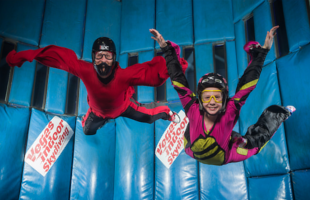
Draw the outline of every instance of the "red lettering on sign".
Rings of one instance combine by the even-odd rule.
[[[159,143],[159,148],[157,148],[156,152],[157,150],[157,154],[158,152],[161,156],[162,152],[161,147],[161,143]]]
[[[36,156],[34,154],[34,150],[32,147],[31,152],[31,154],[28,154],[27,159],[29,159],[34,162],[36,160]]]
[[[54,127],[54,125],[51,120],[48,125],[49,130],[50,129],[53,129]]]
[[[62,126],[60,127],[63,127],[63,123],[62,125],[63,120],[61,120],[59,124]]]
[[[60,125],[56,127],[58,128],[56,129],[58,134],[59,133],[60,133],[62,129]]]
[[[171,165],[173,161],[173,159],[170,155],[168,158],[168,163]]]
[[[49,143],[48,141],[49,148],[52,148],[54,144],[54,140],[53,142],[51,135],[49,138]]]
[[[181,133],[181,129],[179,127],[176,132],[177,135],[179,136]]]
[[[39,141],[39,142],[43,149],[46,145],[47,143],[46,137],[45,139],[44,135],[42,135]],[[42,141],[42,139],[43,139],[43,140]]]
[[[166,141],[167,140],[163,139],[162,143],[163,149],[166,145]]]
[[[37,144],[35,147],[35,153],[38,154],[40,152],[41,148],[40,144]]]
[[[41,155],[41,162],[44,162],[45,160],[45,159],[44,155],[39,154]]]
[[[181,122],[180,126],[183,130],[185,127],[185,122],[183,120],[182,123]]]
[[[47,157],[49,152],[50,152],[50,150],[48,146],[47,145],[43,152],[45,157]]]
[[[48,163],[44,163],[43,168],[45,171],[46,173],[49,169],[49,167]]]
[[[58,138],[57,133],[58,132],[54,132],[53,135],[53,140],[57,140],[57,136]]]

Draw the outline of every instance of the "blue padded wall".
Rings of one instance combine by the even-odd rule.
[[[235,41],[227,41],[226,44],[226,54],[227,70],[228,80],[229,93],[229,97],[232,97],[235,93],[236,88],[239,81],[238,76],[238,69],[236,57],[236,48]]]
[[[213,54],[212,43],[208,43],[210,44],[196,45],[195,46],[195,53],[196,77],[196,85],[198,85],[199,80],[204,74],[214,72]]]
[[[0,21],[0,35],[17,40],[23,42],[37,46],[39,42],[41,31],[41,27],[43,19],[45,1],[30,0],[28,1],[12,0],[8,1],[4,0],[0,2],[0,19],[5,19]]]
[[[230,199],[247,200],[248,198],[246,176],[245,178],[243,163],[239,162],[237,163],[232,163],[222,166],[207,165],[205,164],[199,163],[199,171],[200,177],[199,175],[200,185],[200,192],[201,200],[216,199]]]
[[[200,43],[217,41],[225,39],[228,40],[234,39],[234,32],[232,10],[232,5],[231,0],[204,1],[200,0],[193,0],[194,19],[195,33],[195,44],[200,44]]]
[[[154,28],[155,24],[155,0],[147,0],[149,1],[141,0],[122,0],[122,4],[123,10],[122,8],[121,33],[121,54],[131,52],[135,52],[145,50],[152,50],[154,47],[154,40],[150,38],[152,35],[149,31],[150,28]]]
[[[239,78],[243,75],[244,71],[246,68],[248,64],[247,55],[243,48],[243,47],[246,43],[246,40],[244,22],[241,20],[235,24],[235,28],[236,46],[236,52],[237,56],[238,72]]]
[[[66,102],[66,98],[68,79],[68,72],[58,69],[49,67],[49,73],[47,89],[46,102],[45,107],[45,111],[57,114],[64,114],[65,110]]]
[[[263,2],[265,1],[263,0],[232,0],[233,13],[234,19],[234,23],[236,23],[236,22],[252,12],[255,8]]]
[[[88,0],[87,3],[86,22],[85,27],[85,31],[83,53],[83,59],[90,62],[92,61],[91,54],[93,42],[100,37],[107,37],[111,38],[114,42],[116,47],[117,52],[117,56],[120,50],[120,37],[121,11],[122,3],[118,1],[112,0],[102,0],[98,1],[94,0]],[[133,30],[138,30],[134,25]]]
[[[138,86],[137,88],[138,92],[137,90],[138,97],[137,98],[138,102],[143,103],[149,103],[154,101],[154,87],[144,86]],[[151,51],[140,52],[138,58],[139,62],[137,63],[141,63],[149,61],[153,59],[154,55],[154,51],[153,50]]]
[[[21,184],[25,149],[26,142],[30,116],[30,110],[27,108],[18,108],[10,107],[4,104],[0,104],[0,145],[0,199],[18,199]]]
[[[288,41],[290,49],[291,52],[299,49],[299,47],[304,45],[310,42],[310,36],[309,38],[310,32],[309,21],[307,8],[306,1],[305,1],[284,0],[286,1],[282,1],[283,7],[283,11],[285,20],[285,24],[287,33]]]
[[[156,156],[155,161],[155,199],[159,199],[163,200],[170,199],[168,200],[191,199],[199,199],[198,174],[197,161],[193,159],[185,153],[184,149],[172,164],[168,170]],[[170,123],[171,122],[163,120],[159,120],[155,122],[155,148],[158,143],[164,132]],[[181,109],[183,110],[181,103],[172,103],[168,105],[170,108],[178,113]]]
[[[267,32],[268,31],[273,27],[272,22],[270,7],[269,3],[270,2],[266,1],[265,2],[256,8],[253,12],[254,19],[255,39],[258,42],[263,46],[264,44]],[[266,58],[264,63],[265,65],[271,62],[275,59],[275,45],[273,44]]]
[[[295,106],[297,110],[291,118],[285,122],[288,149],[290,154],[290,161],[291,169],[293,170],[310,168],[310,137],[309,133],[310,127],[309,121],[310,117],[309,108],[310,95],[309,90],[310,81],[309,76],[310,50],[310,45],[307,45],[299,51],[288,55],[277,60],[277,67],[279,75],[279,81],[282,100],[284,105],[291,105]]]
[[[72,172],[71,186],[70,199],[104,199],[113,199],[114,176],[115,148],[115,121],[113,120],[103,126],[103,128],[99,129],[95,135],[84,135],[81,123],[81,119],[77,117],[74,147],[74,154]]]
[[[249,178],[248,181],[249,199],[253,200],[270,199],[280,199],[293,200],[292,188],[291,183],[290,176],[291,175],[287,174],[285,175],[275,176],[265,177]]]
[[[154,194],[154,124],[141,123],[127,118],[120,117],[116,119],[116,139],[115,162],[114,194],[114,199],[151,199]]]
[[[128,64],[128,54],[123,54],[119,56],[119,63],[120,67],[124,69],[127,68]]]
[[[46,0],[46,3],[44,17],[42,32],[42,35],[40,43],[40,47],[43,47],[52,44],[68,48],[72,50],[76,53],[78,58],[81,58],[83,41],[84,29],[85,14],[86,10],[86,0],[68,0],[64,1],[60,0]]]
[[[240,130],[241,135],[245,135],[247,128],[251,125],[256,123],[259,117],[265,109],[271,105],[281,105],[281,101],[278,82],[277,79],[277,72],[275,62],[274,62],[264,67],[257,85],[253,92],[249,96],[244,106],[242,107],[240,117]],[[251,177],[272,174],[281,174],[288,173],[290,169],[286,144],[286,140],[283,126],[282,124],[273,137],[268,143],[262,150],[259,154],[255,155],[244,161],[246,175]]]
[[[9,99],[9,103],[16,104],[29,107],[31,104],[31,100],[34,83],[34,80],[36,68],[36,62],[25,62],[22,67],[15,67],[13,76],[10,94]],[[18,44],[17,47],[17,52],[30,49],[31,49],[33,50],[37,48],[27,46],[22,44]]]
[[[310,186],[309,182],[310,178],[310,171],[308,170],[300,170],[302,171],[297,171],[293,172],[291,176],[293,185],[294,195],[295,200],[301,200],[308,199],[310,196]]]
[[[21,184],[20,199],[56,199],[54,200],[63,199],[69,199],[70,187],[71,172],[72,164],[72,158],[74,134],[65,148],[54,164],[50,169],[46,176],[44,177],[25,162],[22,180]],[[26,152],[28,150],[41,132],[48,123],[54,116],[34,109],[32,111],[28,135],[27,145]],[[58,116],[69,124],[73,131],[75,131],[75,117]]]
[[[175,0],[168,0],[170,1],[162,0],[156,0],[156,28],[159,32],[163,36],[165,40],[170,40],[174,42],[179,45],[193,45],[193,35],[192,12],[192,0],[181,0],[183,1]],[[155,44],[156,49],[160,47],[157,42]]]
[[[87,102],[87,91],[85,86],[81,79],[79,80],[80,84],[79,89],[79,94],[78,111],[78,116],[81,116],[86,114],[89,107],[88,103]]]

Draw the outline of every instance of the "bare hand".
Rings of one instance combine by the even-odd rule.
[[[271,28],[270,33],[268,30],[267,33],[264,45],[262,48],[269,49],[272,47],[274,37],[276,34],[276,30],[280,27],[278,26],[273,26],[275,27]]]
[[[155,36],[154,37],[150,37],[153,39],[158,42],[159,46],[162,48],[166,47],[167,45],[163,37],[162,36],[157,30],[153,29],[149,29],[150,33],[151,33]]]

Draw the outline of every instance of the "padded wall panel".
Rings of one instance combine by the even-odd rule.
[[[80,84],[79,91],[78,112],[78,116],[82,116],[86,114],[88,109],[89,109],[89,106],[87,100],[87,91],[85,86],[81,79],[79,80]]]
[[[114,193],[114,199],[122,199],[126,200],[137,199],[152,199],[154,194],[154,124],[141,123],[127,118],[120,117],[116,119],[116,140],[115,163]]]
[[[119,63],[120,67],[124,69],[127,68],[128,64],[128,54],[126,53],[127,54],[123,54],[119,56]]]
[[[192,0],[181,0],[183,1],[175,0],[168,0],[170,1],[162,0],[156,0],[156,26],[151,28],[156,28],[159,32],[166,40],[170,40],[174,42],[179,45],[189,45],[193,44],[193,40],[192,7]],[[160,47],[156,41],[155,45],[156,49]]]
[[[235,24],[236,45],[236,51],[238,68],[238,72],[239,78],[243,75],[244,71],[246,68],[248,64],[247,55],[243,48],[243,47],[246,43],[245,28],[243,20],[240,20],[239,22]]]
[[[290,119],[285,122],[287,140],[290,156],[290,161],[291,169],[293,170],[310,168],[310,137],[309,133],[310,127],[309,118],[310,120],[309,106],[310,96],[309,89],[310,81],[309,77],[310,69],[309,71],[310,56],[309,58],[310,50],[310,45],[308,45],[304,48],[297,52],[289,54],[282,58],[277,60],[277,66],[279,74],[279,81],[283,105],[294,105],[297,109]]]
[[[289,174],[285,174],[287,175],[276,176],[264,177],[254,178],[250,178],[248,179],[249,191],[249,199],[253,200],[270,199],[280,199],[293,200],[293,196],[292,191],[290,176]]]
[[[144,86],[138,86],[137,88],[138,92],[137,90],[138,98],[137,96],[138,102],[142,103],[146,103],[153,102],[154,100],[154,87]],[[149,51],[145,52],[140,52],[138,57],[139,63],[141,63],[149,61],[154,57],[154,51]]]
[[[114,176],[115,148],[115,121],[111,119],[111,122],[106,124],[100,129],[99,129],[95,135],[85,135],[82,128],[81,119],[77,117],[76,126],[76,130],[74,148],[74,154],[72,172],[71,186],[70,199],[113,199]]]
[[[278,82],[277,79],[277,72],[275,62],[274,62],[264,67],[257,85],[256,87],[249,96],[241,110],[240,119],[240,127],[241,135],[245,135],[249,126],[256,123],[258,119],[264,110],[268,107],[272,105],[281,105],[281,101]],[[286,173],[290,171],[286,141],[283,124],[282,124],[273,137],[268,143],[262,150],[259,154],[255,155],[244,161],[246,174],[248,177],[257,176],[267,175],[272,174],[282,174]]]
[[[152,50],[154,47],[154,40],[150,38],[152,35],[149,31],[150,28],[154,28],[155,24],[155,0],[147,0],[149,1],[141,0],[122,0],[122,4],[123,10],[122,8],[121,33],[121,49],[120,53],[135,52],[145,50]]]
[[[310,196],[310,186],[309,182],[310,178],[310,171],[308,170],[301,170],[303,171],[298,171],[292,172],[292,176],[291,176],[293,184],[294,196],[295,200],[301,200],[308,199]]]
[[[58,69],[49,67],[49,73],[47,91],[45,109],[45,111],[57,114],[64,114],[65,110],[66,101],[66,97],[68,81],[68,72]]]
[[[9,107],[4,104],[0,104],[0,161],[0,199],[18,199],[21,183],[26,142],[29,123],[30,115],[30,110],[27,108],[19,108]]]
[[[204,1],[202,0],[193,0],[195,35],[195,45],[200,43],[234,39],[234,30],[232,9],[232,5],[231,0]]]
[[[201,200],[216,199],[236,199],[240,200],[244,199],[244,200],[248,199],[246,178],[244,172],[243,162],[236,163],[232,163],[222,166],[207,165],[205,164],[199,163],[200,185],[200,192]]]
[[[165,200],[167,199],[171,200],[188,199],[199,199],[198,174],[197,161],[186,154],[184,150],[183,150],[172,164],[168,170],[156,156],[155,161],[155,199]],[[164,132],[170,123],[171,122],[163,120],[159,120],[155,122],[155,143],[156,147],[158,143]],[[172,103],[167,105],[174,111],[179,112],[182,108],[181,103]]]
[[[22,180],[21,184],[20,199],[53,199],[57,200],[62,199],[69,199],[71,175],[72,161],[73,142],[75,137],[74,134],[60,155],[57,160],[44,177],[29,165],[26,163],[24,164],[24,168]],[[54,116],[34,109],[32,111],[30,122],[26,151],[28,150],[41,132],[48,123]],[[75,117],[58,116],[69,124],[73,131],[75,131]]]
[[[238,76],[238,69],[236,57],[236,48],[235,41],[227,41],[226,44],[226,54],[227,70],[228,80],[229,93],[229,97],[232,97],[235,93],[236,88],[239,81]]]
[[[40,43],[40,47],[43,47],[52,44],[68,48],[72,50],[76,53],[78,58],[81,58],[82,54],[82,50],[84,30],[84,26],[86,7],[86,0],[69,0],[65,1],[59,0],[46,0],[46,3],[44,17],[42,32],[42,35]]]
[[[91,54],[93,42],[100,37],[107,37],[111,38],[114,42],[116,47],[117,52],[117,56],[120,50],[120,38],[121,10],[122,4],[120,1],[110,0],[99,0],[101,1],[93,0],[88,0],[87,3],[86,21],[85,26],[85,31],[83,51],[83,59],[90,62],[92,61]],[[135,29],[137,28],[132,28]]]
[[[256,8],[253,13],[254,17],[255,41],[256,40],[258,42],[263,46],[264,44],[267,32],[268,31],[273,27],[272,22],[270,7],[269,3],[270,2],[266,1],[265,2]],[[273,61],[276,57],[274,43],[273,44],[269,52],[266,57],[264,64],[265,65]]]
[[[310,42],[310,36],[309,38],[310,32],[309,21],[307,8],[306,1],[302,1],[286,0],[287,1],[282,1],[284,17],[285,19],[285,23],[290,50],[291,52],[299,49],[299,47],[304,45]]]
[[[234,22],[235,23],[239,20],[243,18],[247,15],[251,13],[255,8],[263,2],[265,1],[263,0],[233,0],[232,3],[233,10]]]
[[[0,2],[0,35],[37,46],[40,38],[42,21],[43,21],[45,1],[30,0],[28,1],[12,0],[8,1],[4,0]]]
[[[208,43],[210,44],[196,45],[195,46],[195,53],[196,77],[196,84],[197,86],[200,79],[204,74],[214,72],[214,68],[213,55],[212,43]]]
[[[14,68],[14,72],[12,82],[10,94],[9,99],[9,103],[16,104],[29,107],[31,105],[32,89],[33,91],[35,73],[36,69],[36,62],[25,62],[21,68],[17,67]],[[30,49],[36,49],[36,48],[23,45],[24,44],[18,44],[17,48],[17,52]]]

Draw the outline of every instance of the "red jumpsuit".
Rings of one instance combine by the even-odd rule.
[[[80,78],[85,85],[88,93],[87,100],[89,105],[89,109],[82,122],[83,128],[90,113],[94,117],[102,119],[113,119],[122,116],[128,117],[139,121],[151,123],[160,118],[165,119],[169,118],[168,114],[170,110],[167,106],[158,106],[157,104],[153,104],[153,106],[143,106],[131,98],[134,93],[133,86],[139,85],[152,86],[157,87],[163,84],[169,76],[167,71],[165,58],[157,56],[150,61],[140,64],[135,64],[122,70],[117,61],[115,65],[114,77],[106,84],[100,81],[94,68],[92,63],[81,60],[79,60],[73,50],[57,46],[51,45],[46,47],[35,50],[29,50],[18,52],[18,53],[14,50],[9,53],[6,59],[7,62],[11,67],[16,66],[21,67],[24,62],[27,61],[32,62],[34,59],[46,66],[52,67],[64,70]],[[182,58],[182,62],[183,73],[187,67],[187,62]]]

